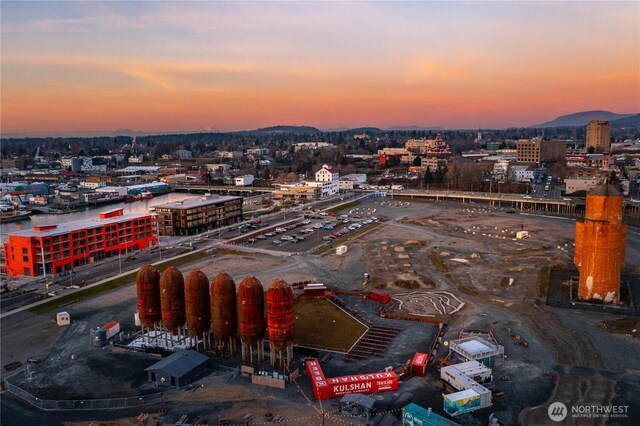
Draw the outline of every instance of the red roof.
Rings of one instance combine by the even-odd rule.
[[[108,323],[103,327],[106,331],[107,330],[119,325],[119,323],[114,321]]]

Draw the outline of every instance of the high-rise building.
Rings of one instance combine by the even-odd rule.
[[[616,303],[620,297],[620,276],[625,257],[626,235],[626,226],[622,222],[623,196],[614,188],[606,182],[594,188],[586,197],[586,209],[584,221],[576,223],[574,262],[580,272],[578,297],[584,301],[597,300]]]
[[[543,162],[550,162],[564,159],[566,148],[566,143],[562,141],[549,141],[538,138],[537,139],[527,140],[521,140],[516,143],[516,151],[517,162],[528,163],[534,163],[539,164]]]
[[[586,149],[593,147],[596,152],[608,152],[610,148],[610,125],[608,121],[602,120],[591,120],[587,126],[586,139]]]

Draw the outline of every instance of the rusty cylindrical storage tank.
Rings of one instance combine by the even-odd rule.
[[[162,325],[173,334],[176,334],[179,328],[185,324],[185,310],[184,287],[184,279],[182,274],[176,267],[169,267],[161,274],[160,281],[162,316]]]
[[[207,276],[202,272],[198,270],[193,270],[187,276],[184,283],[185,299],[186,321],[188,329],[190,335],[199,338],[210,329],[210,313],[209,282]]]
[[[264,290],[260,281],[256,278],[252,276],[248,276],[239,285],[237,298],[239,323],[239,333],[242,345],[242,360],[246,360],[248,351],[252,362],[254,347],[256,350],[259,362],[264,359],[263,346],[263,341],[265,329],[264,302]]]
[[[160,273],[153,265],[144,265],[139,270],[136,275],[137,304],[139,319],[144,326],[153,327],[162,320],[161,311],[160,282]]]
[[[210,289],[211,319],[211,327],[216,339],[216,346],[221,352],[228,348],[232,355],[235,349],[235,340],[237,324],[236,297],[236,289],[235,282],[231,276],[225,273],[219,273],[212,281]]]
[[[271,352],[271,364],[275,364],[275,350],[280,356],[280,361],[282,365],[282,352],[285,351],[288,365],[291,360],[294,335],[294,300],[293,291],[289,284],[282,280],[275,280],[267,291],[267,316],[269,341]]]
[[[580,272],[579,293],[579,298],[583,300],[597,300],[609,303],[618,303],[620,296],[620,274],[625,261],[626,237],[626,225],[622,224],[623,197],[615,188],[605,182],[592,190],[586,197],[586,210],[584,220],[576,222],[576,231],[574,255],[574,262]]]

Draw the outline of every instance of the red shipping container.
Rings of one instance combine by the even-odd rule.
[[[385,292],[373,290],[369,292],[369,298],[374,301],[384,304],[388,303],[391,299],[390,295],[386,293]]]
[[[318,400],[326,400],[330,398],[329,389],[325,378],[319,363],[317,360],[307,360],[306,363],[306,369],[307,375],[311,383],[312,390],[317,401]]]
[[[414,357],[412,363],[412,371],[414,375],[419,376],[423,376],[426,374],[426,370],[429,357],[428,354],[422,353],[417,352]]]
[[[364,374],[332,378],[326,379],[317,360],[310,360],[306,362],[306,369],[312,388],[316,400],[324,400],[342,396],[352,393],[373,393],[398,389],[398,376],[393,372],[387,372]]]
[[[326,379],[330,389],[330,397],[333,398],[353,393],[367,394],[398,389],[398,376],[393,372],[383,372],[379,373],[375,373],[347,376]]]

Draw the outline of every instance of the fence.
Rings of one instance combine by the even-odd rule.
[[[361,197],[356,200],[357,201],[362,202],[371,199],[375,198],[386,197],[388,193],[384,192],[374,192]]]
[[[46,411],[96,410],[113,410],[139,407],[157,403],[162,401],[163,392],[135,397],[102,399],[72,400],[47,400],[36,397],[23,389],[11,383],[5,377],[4,382],[7,391],[40,409]],[[18,376],[14,375],[12,378]]]

